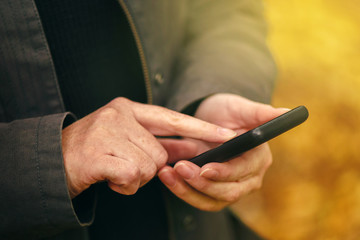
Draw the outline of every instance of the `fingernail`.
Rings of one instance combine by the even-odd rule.
[[[200,173],[200,176],[207,178],[212,179],[216,178],[219,174],[219,172],[213,169],[209,168],[204,170]]]
[[[236,132],[230,129],[226,128],[218,128],[218,133],[221,135],[225,136],[229,138],[231,138],[236,136]]]
[[[175,169],[177,173],[183,177],[184,179],[188,180],[194,177],[194,172],[190,167],[183,163],[178,163],[180,164],[175,165]]]
[[[176,184],[176,179],[174,175],[169,172],[171,171],[167,170],[162,170],[164,171],[159,172],[158,176],[160,179],[164,184],[169,186],[170,187],[174,187]]]

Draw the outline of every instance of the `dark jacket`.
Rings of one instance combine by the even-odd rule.
[[[51,56],[40,20],[33,0],[2,0],[0,4],[0,167],[0,239],[42,239],[46,238],[61,239],[87,239],[86,227],[94,218],[92,201],[75,210],[68,193],[61,150],[61,132],[65,119],[73,119],[65,110]],[[250,0],[224,1],[199,0],[195,1],[139,0],[118,0],[127,16],[136,41],[142,66],[149,103],[166,106],[179,111],[189,104],[200,98],[215,92],[226,92],[238,94],[260,102],[269,102],[275,74],[274,64],[265,43],[265,27],[262,14],[262,5],[257,1]],[[237,239],[236,219],[226,210],[216,213],[202,212],[187,205],[173,196],[167,196],[170,230],[170,239]],[[196,222],[190,227],[183,222],[190,217]]]

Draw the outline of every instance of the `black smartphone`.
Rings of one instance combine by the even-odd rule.
[[[299,106],[255,128],[228,141],[217,147],[203,153],[189,160],[199,166],[202,166],[207,163],[212,162],[223,162],[232,159],[253,148],[268,141],[273,138],[297,126],[302,123],[307,119],[309,114],[307,108],[304,106]]]

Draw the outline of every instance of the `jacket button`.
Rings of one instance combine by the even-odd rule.
[[[154,77],[155,82],[159,85],[162,85],[164,83],[164,79],[162,74],[158,73],[156,73]]]
[[[183,227],[185,231],[191,231],[195,229],[196,229],[196,222],[193,216],[191,215],[186,215],[183,219]]]

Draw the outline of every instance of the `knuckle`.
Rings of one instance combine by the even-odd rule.
[[[123,188],[123,194],[128,195],[133,195],[137,192],[138,188],[137,188],[133,187],[135,188],[125,188],[127,189]]]
[[[157,163],[158,168],[162,167],[163,166],[167,163],[168,158],[168,154],[166,150],[162,148],[163,149],[160,149],[158,154],[157,161],[158,165]]]
[[[171,128],[175,131],[178,131],[182,129],[185,118],[185,115],[175,112],[171,111],[170,113],[169,111],[169,124]]]
[[[119,192],[126,195],[131,195],[135,194],[138,190],[139,189],[139,185],[132,184],[134,185],[130,185],[128,186],[124,185],[120,186],[121,191]]]
[[[99,111],[98,116],[101,118],[106,118],[111,117],[115,115],[117,115],[118,112],[117,111],[114,107],[110,106],[108,106],[103,108]]]
[[[157,169],[157,165],[156,167],[155,163],[151,163],[153,164],[149,164],[148,168],[147,166],[147,171],[143,171],[141,178],[142,182],[144,182],[144,183],[149,181],[156,175]]]
[[[121,105],[130,104],[131,101],[128,99],[124,97],[117,97],[113,99],[110,103],[116,105]]]
[[[127,174],[125,179],[124,180],[124,185],[126,186],[131,185],[135,183],[138,183],[141,175],[139,168],[135,167],[128,168],[127,170]]]

